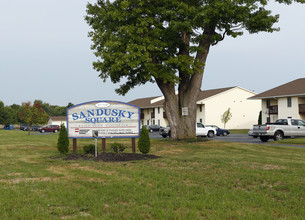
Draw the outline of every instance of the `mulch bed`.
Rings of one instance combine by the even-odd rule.
[[[99,156],[97,157],[93,156],[95,155],[89,154],[67,154],[66,157],[51,157],[51,159],[63,158],[63,160],[91,160],[95,161],[114,162],[119,162],[130,161],[143,160],[154,159],[159,158],[159,156],[153,155],[135,154],[131,153],[123,153],[120,155],[114,154],[116,153],[102,153],[97,155]]]

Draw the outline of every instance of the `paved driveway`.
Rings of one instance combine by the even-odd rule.
[[[258,138],[253,138],[253,137],[246,134],[231,134],[227,136],[215,136],[214,139],[217,140],[232,142],[249,143],[259,144],[264,143]],[[272,143],[273,142],[272,138],[268,143]]]
[[[216,136],[213,138],[212,139],[214,140],[231,142],[244,143],[255,144],[268,145],[279,146],[296,147],[300,147],[305,148],[305,144],[303,145],[298,145],[280,144],[275,144],[273,139],[271,139],[267,142],[263,142],[258,138],[254,138],[245,134],[231,134],[227,136]],[[163,138],[158,132],[151,132],[153,133],[149,133],[150,137],[150,138],[154,139]]]

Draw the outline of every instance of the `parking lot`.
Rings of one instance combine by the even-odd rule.
[[[281,144],[275,143],[273,139],[271,139],[267,142],[263,142],[258,138],[254,138],[245,134],[231,134],[227,136],[215,136],[212,138],[213,140],[222,141],[232,142],[243,143],[255,144],[270,145],[284,146],[291,147],[300,147],[305,148],[305,144],[303,145],[297,145]],[[157,132],[152,132],[149,134],[151,139],[162,138],[164,138]]]

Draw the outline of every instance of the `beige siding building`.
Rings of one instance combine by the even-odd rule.
[[[50,125],[57,125],[61,126],[59,125],[64,124],[65,126],[66,127],[67,127],[66,118],[66,116],[50,116],[47,124]]]
[[[256,99],[261,100],[262,112],[262,123],[273,122],[280,118],[286,118],[290,117],[295,118],[299,118],[305,120],[305,78],[301,78],[296,80],[295,80],[277,87],[256,95],[249,99]]]
[[[221,121],[221,115],[229,108],[231,109],[232,117],[226,125],[226,128],[231,129],[247,129],[251,128],[253,124],[257,124],[259,113],[261,106],[259,100],[249,100],[249,98],[256,94],[240,87],[231,87],[227,88],[209,90],[201,91],[197,100],[197,121],[207,125],[216,125],[220,127],[225,127]],[[168,124],[166,113],[163,108],[164,97],[152,97],[133,100],[129,103],[139,106],[141,109],[141,125],[147,125],[156,124],[162,126],[167,126]]]

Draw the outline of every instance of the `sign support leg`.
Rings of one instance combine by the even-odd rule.
[[[136,147],[135,138],[132,138],[132,153],[134,153],[135,155],[136,151]]]
[[[104,138],[102,138],[102,153],[105,153],[106,147],[106,139]]]
[[[75,138],[73,138],[73,153],[75,153],[76,155],[77,151],[77,139]]]

